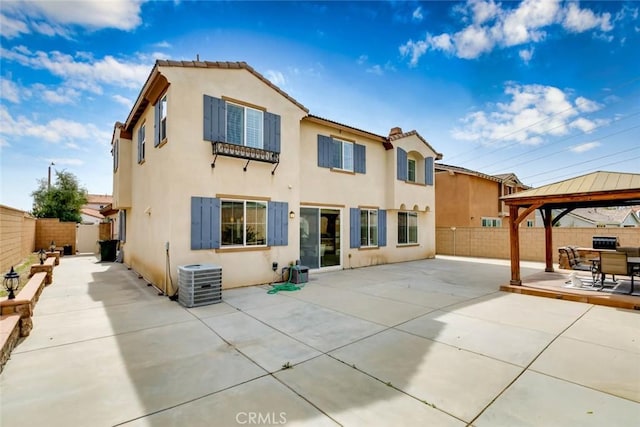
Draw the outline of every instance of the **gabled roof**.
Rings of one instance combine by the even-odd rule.
[[[604,208],[579,208],[572,211],[567,215],[576,217],[590,223],[597,224],[603,224],[620,225],[632,214],[633,219],[637,221],[637,219],[631,207],[627,207],[625,208],[612,209]]]
[[[109,195],[87,194],[87,204],[107,204],[112,202],[112,197],[113,196]]]
[[[428,147],[432,151],[436,154],[436,160],[439,160],[443,158],[442,153],[438,153],[416,130],[411,130],[411,131],[395,134],[389,136],[389,141],[393,141],[414,135]]]
[[[309,110],[250,66],[245,62],[207,61],[186,61],[156,60],[156,61],[131,110],[123,128],[130,133],[146,107],[156,101],[156,96],[161,94],[170,83],[160,72],[160,67],[177,67],[190,68],[213,69],[229,69],[246,70],[297,106],[307,114]]]
[[[614,206],[640,204],[640,174],[599,171],[517,193],[501,197],[508,205],[529,206],[536,204],[543,204],[548,206],[579,207]]]
[[[358,133],[373,139],[378,139],[383,142],[387,140],[387,138],[383,136],[367,131],[344,124],[328,119],[318,116],[309,114],[302,119],[337,127],[358,134]]]
[[[515,182],[519,186],[526,189],[530,187],[523,184],[517,177],[514,173],[510,173],[495,175],[490,175],[480,172],[457,166],[449,165],[440,163],[436,163],[435,168],[436,172],[441,171],[451,172],[475,176],[500,183],[511,182]]]
[[[101,219],[105,218],[104,217],[100,212],[100,211],[90,208],[81,208],[80,210],[81,214],[82,214],[96,218]]]

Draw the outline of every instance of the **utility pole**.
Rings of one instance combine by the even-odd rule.
[[[51,166],[53,166],[56,164],[53,162],[51,162],[48,168],[48,190],[50,190],[51,184]]]

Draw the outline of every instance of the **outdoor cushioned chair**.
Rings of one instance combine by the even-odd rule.
[[[568,247],[559,248],[560,253],[565,253],[567,257],[569,264],[570,268],[574,270],[587,271],[591,271],[592,267],[591,265],[576,260],[573,249]]]
[[[615,281],[615,275],[631,276],[631,293],[633,292],[634,284],[634,272],[629,266],[627,262],[627,254],[623,252],[602,252],[600,255],[600,261],[601,285],[600,289],[604,288],[605,274],[611,274]]]

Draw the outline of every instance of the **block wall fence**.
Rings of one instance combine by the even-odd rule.
[[[36,229],[35,250],[39,250],[42,248],[47,249],[54,240],[56,247],[61,248],[67,245],[71,245],[72,249],[71,253],[75,255],[76,247],[76,232],[77,230],[75,222],[62,222],[58,219],[45,218],[41,218],[36,221]]]
[[[436,254],[505,259],[510,259],[510,250],[509,231],[508,227],[497,228],[477,227],[457,227],[455,231],[448,227],[436,227]],[[554,256],[554,262],[558,262],[557,247],[572,245],[583,247],[592,247],[592,236],[617,236],[621,246],[633,246],[640,247],[640,228],[584,228],[554,227],[552,237]],[[520,260],[544,262],[545,258],[545,243],[544,228],[540,227],[520,228]]]
[[[0,271],[3,275],[9,270],[11,266],[18,264],[31,253],[35,251],[36,219],[26,212],[5,206],[0,205]]]

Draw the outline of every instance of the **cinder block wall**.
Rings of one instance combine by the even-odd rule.
[[[498,228],[469,227],[456,227],[455,232],[448,227],[437,227],[436,232],[436,254],[505,259],[510,259],[510,244],[508,227]],[[559,246],[573,245],[583,247],[591,247],[593,236],[617,236],[621,246],[633,246],[640,247],[640,228],[584,228],[554,227],[552,239],[555,255]],[[545,245],[544,228],[538,227],[520,229],[520,255],[522,260],[545,262]],[[557,261],[557,254],[553,258]]]
[[[9,270],[11,266],[18,264],[31,253],[33,252],[35,247],[36,221],[29,213],[16,209],[0,205],[0,273],[4,274]]]
[[[58,248],[68,245],[72,245],[72,254],[75,254],[76,248],[76,223],[72,222],[60,222],[59,219],[41,219],[36,220],[36,228],[35,249],[40,250],[41,248],[48,249],[53,240]]]

